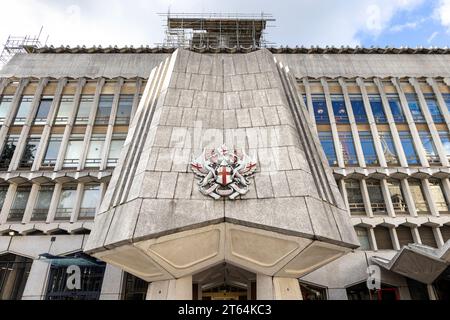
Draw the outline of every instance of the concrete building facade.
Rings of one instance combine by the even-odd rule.
[[[448,50],[299,48],[267,49],[238,47],[227,49],[204,48],[198,49],[41,48],[14,57],[0,72],[0,299],[436,299],[449,299],[450,223],[450,56]],[[245,193],[235,179],[237,196],[228,198],[227,184],[214,176],[221,172],[227,178],[227,171],[213,158],[228,159],[228,155],[257,168],[241,172],[250,183]],[[215,198],[202,191],[192,163],[204,152],[210,152],[207,164],[216,166],[208,183],[221,197]],[[81,276],[79,286],[70,278],[78,272]],[[368,288],[368,279],[379,284]]]

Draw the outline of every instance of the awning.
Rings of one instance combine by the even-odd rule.
[[[48,253],[44,253],[39,255],[41,261],[49,263],[53,266],[69,266],[73,265],[82,266],[98,267],[105,266],[105,263],[83,253],[80,253],[69,256],[58,256],[52,255]]]
[[[448,241],[442,248],[436,249],[423,245],[413,244],[403,247],[391,260],[376,256],[371,258],[371,261],[380,266],[388,270],[418,281],[427,284],[432,284],[450,264],[450,241]]]

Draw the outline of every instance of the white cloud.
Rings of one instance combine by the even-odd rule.
[[[43,24],[45,33],[50,35],[49,43],[56,46],[63,45],[119,45],[150,45],[163,41],[162,18],[155,13],[168,11],[169,7],[172,12],[232,12],[253,13],[263,11],[273,13],[276,19],[276,27],[268,30],[268,38],[279,45],[359,45],[359,34],[364,33],[377,36],[389,27],[392,17],[401,10],[412,10],[425,0],[304,0],[300,1],[292,0],[277,1],[269,0],[189,0],[158,0],[152,1],[142,0],[21,0],[6,2],[0,12],[0,42],[4,41],[8,34],[21,35],[37,33]],[[450,27],[450,13],[447,20]]]
[[[440,0],[435,13],[442,26],[446,27],[448,32],[450,32],[450,0]]]

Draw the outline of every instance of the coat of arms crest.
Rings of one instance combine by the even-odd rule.
[[[200,181],[198,183],[200,192],[205,195],[210,196],[215,199],[219,199],[223,197],[227,197],[233,200],[239,196],[248,193],[250,182],[248,178],[254,174],[256,170],[256,160],[250,157],[244,152],[238,152],[235,148],[232,152],[225,146],[210,150],[204,149],[202,155],[192,161],[191,168],[194,173]]]

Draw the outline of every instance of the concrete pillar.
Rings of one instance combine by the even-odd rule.
[[[364,179],[360,181],[360,186],[363,200],[366,213],[369,217],[373,217],[373,212],[371,207],[371,203],[369,193],[367,187],[366,181]]]
[[[34,260],[31,267],[30,271],[24,290],[22,297],[22,300],[45,300],[46,288],[48,281],[48,275],[50,268],[50,264],[39,260]]]
[[[273,281],[271,276],[269,276],[261,274],[257,274],[256,277],[256,285],[257,291],[256,296],[257,300],[273,300],[274,298],[274,294]]]
[[[437,294],[436,293],[432,284],[427,284],[427,289],[430,301],[431,300],[438,300]]]
[[[54,187],[54,189],[47,217],[46,223],[50,223],[54,221],[55,215],[59,204],[59,200],[63,186],[62,183],[56,183]]]
[[[158,281],[150,283],[148,289],[147,296],[147,300],[192,300],[192,276],[188,276],[183,278],[172,280]]]
[[[412,137],[413,143],[421,164],[421,166],[426,167],[430,167],[430,166],[426,157],[426,154],[421,142],[420,137],[410,110],[409,105],[402,87],[398,78],[391,78],[391,81],[395,87],[397,91],[400,101],[403,113],[405,116]]]
[[[311,119],[311,123],[312,123],[314,128],[316,129],[316,123],[314,114],[314,110],[313,105],[311,92],[310,85],[308,80],[305,76],[302,80],[304,87],[305,87],[306,103],[309,113]]]
[[[35,159],[32,167],[32,171],[37,171],[40,167],[46,152],[49,139],[51,134],[51,130],[59,107],[62,95],[63,90],[67,82],[67,78],[63,78],[59,80],[59,81],[56,89],[51,107],[48,115],[47,120],[42,133],[40,142],[38,147],[36,153]]]
[[[74,105],[73,110],[71,114],[68,119],[63,136],[54,170],[54,171],[58,171],[62,169],[67,148],[72,129],[75,122],[79,104],[81,99],[82,91],[86,83],[86,78],[80,78],[78,82],[77,87],[74,98]]]
[[[373,227],[369,228],[368,229],[368,235],[369,241],[373,251],[378,251],[378,247],[376,241],[375,235]]]
[[[0,95],[2,95],[4,91],[5,88],[9,85],[10,81],[10,79],[8,78],[0,78]]]
[[[100,300],[121,300],[122,289],[123,281],[123,271],[117,267],[107,264],[106,267],[103,281],[100,296]]]
[[[441,231],[439,227],[433,227],[432,229],[436,242],[438,246],[438,248],[441,248],[444,244],[445,243],[443,239]]]
[[[384,154],[376,122],[373,115],[371,107],[370,102],[364,82],[360,77],[355,80],[359,87],[362,97],[364,106],[367,116],[370,128],[374,142],[374,145],[381,167],[387,167],[387,163]]]
[[[328,288],[328,299],[331,300],[348,300],[348,297],[347,292],[345,288]]]
[[[391,238],[394,250],[399,250],[401,249],[400,246],[397,233],[395,227],[389,227],[389,231]]]
[[[133,120],[137,109],[140,102],[140,92],[142,87],[143,81],[141,78],[137,78],[136,83],[136,90],[134,94],[133,103],[130,118],[130,125]]]
[[[4,201],[3,206],[1,209],[0,216],[0,225],[6,223],[6,222],[8,218],[9,212],[15,198],[16,191],[18,186],[17,184],[10,184]]]
[[[379,78],[375,78],[374,81],[378,89],[379,93],[381,97],[383,108],[386,115],[391,134],[393,138],[393,142],[395,147],[397,151],[397,155],[399,159],[399,162],[402,167],[407,167],[408,165],[406,157],[403,150],[400,138],[395,122],[388,100],[385,93],[384,86],[382,82]]]
[[[274,299],[277,300],[303,300],[298,279],[294,278],[273,277]]]
[[[449,200],[450,202],[450,182],[449,178],[444,178],[440,180],[442,181],[441,182],[444,195],[447,202],[447,205],[450,205]]]
[[[411,216],[416,217],[418,216],[417,211],[415,204],[414,199],[411,192],[408,181],[407,179],[401,179],[400,181],[401,187],[403,191],[405,199],[405,201],[407,205],[409,213]]]
[[[350,98],[348,93],[347,86],[343,78],[339,78],[338,80],[341,87],[348,116],[355,147],[359,165],[361,167],[366,167],[366,164],[362,147],[358,131],[358,128],[354,116]]]
[[[396,217],[395,210],[393,206],[393,205],[389,189],[386,179],[381,179],[380,182],[380,184],[387,212],[390,217]]]
[[[428,179],[422,179],[421,182],[424,195],[426,201],[431,214],[434,216],[439,216],[439,213],[433,199]]]
[[[422,244],[422,243],[419,232],[418,233],[418,228],[416,225],[415,227],[411,227],[412,236],[413,236],[414,243],[421,244]]]
[[[348,196],[345,185],[345,180],[343,179],[341,179],[337,181],[338,185],[339,188],[343,198],[345,204],[347,209],[348,215],[349,216],[351,216],[349,206],[348,200]]]
[[[24,213],[22,221],[23,224],[29,223],[31,221],[31,217],[37,200],[40,188],[40,185],[39,185],[35,183],[32,185],[30,193]]]
[[[70,222],[73,223],[77,221],[78,219],[80,208],[84,191],[84,184],[82,183],[78,183],[77,188],[73,211],[72,210]]]
[[[410,78],[409,81],[414,88],[418,97],[419,105],[421,109],[426,121],[432,137],[434,145],[436,149],[440,159],[443,166],[449,166],[449,162],[447,158],[446,153],[441,142],[439,135],[430,112],[426,101],[419,83],[415,78]],[[421,149],[425,152],[423,148]]]
[[[334,145],[336,153],[337,161],[340,168],[345,168],[345,165],[343,155],[342,148],[339,137],[333,110],[331,98],[330,96],[328,84],[325,78],[321,78],[321,82],[323,89],[324,94],[327,108],[328,115],[329,115],[331,131]]]

